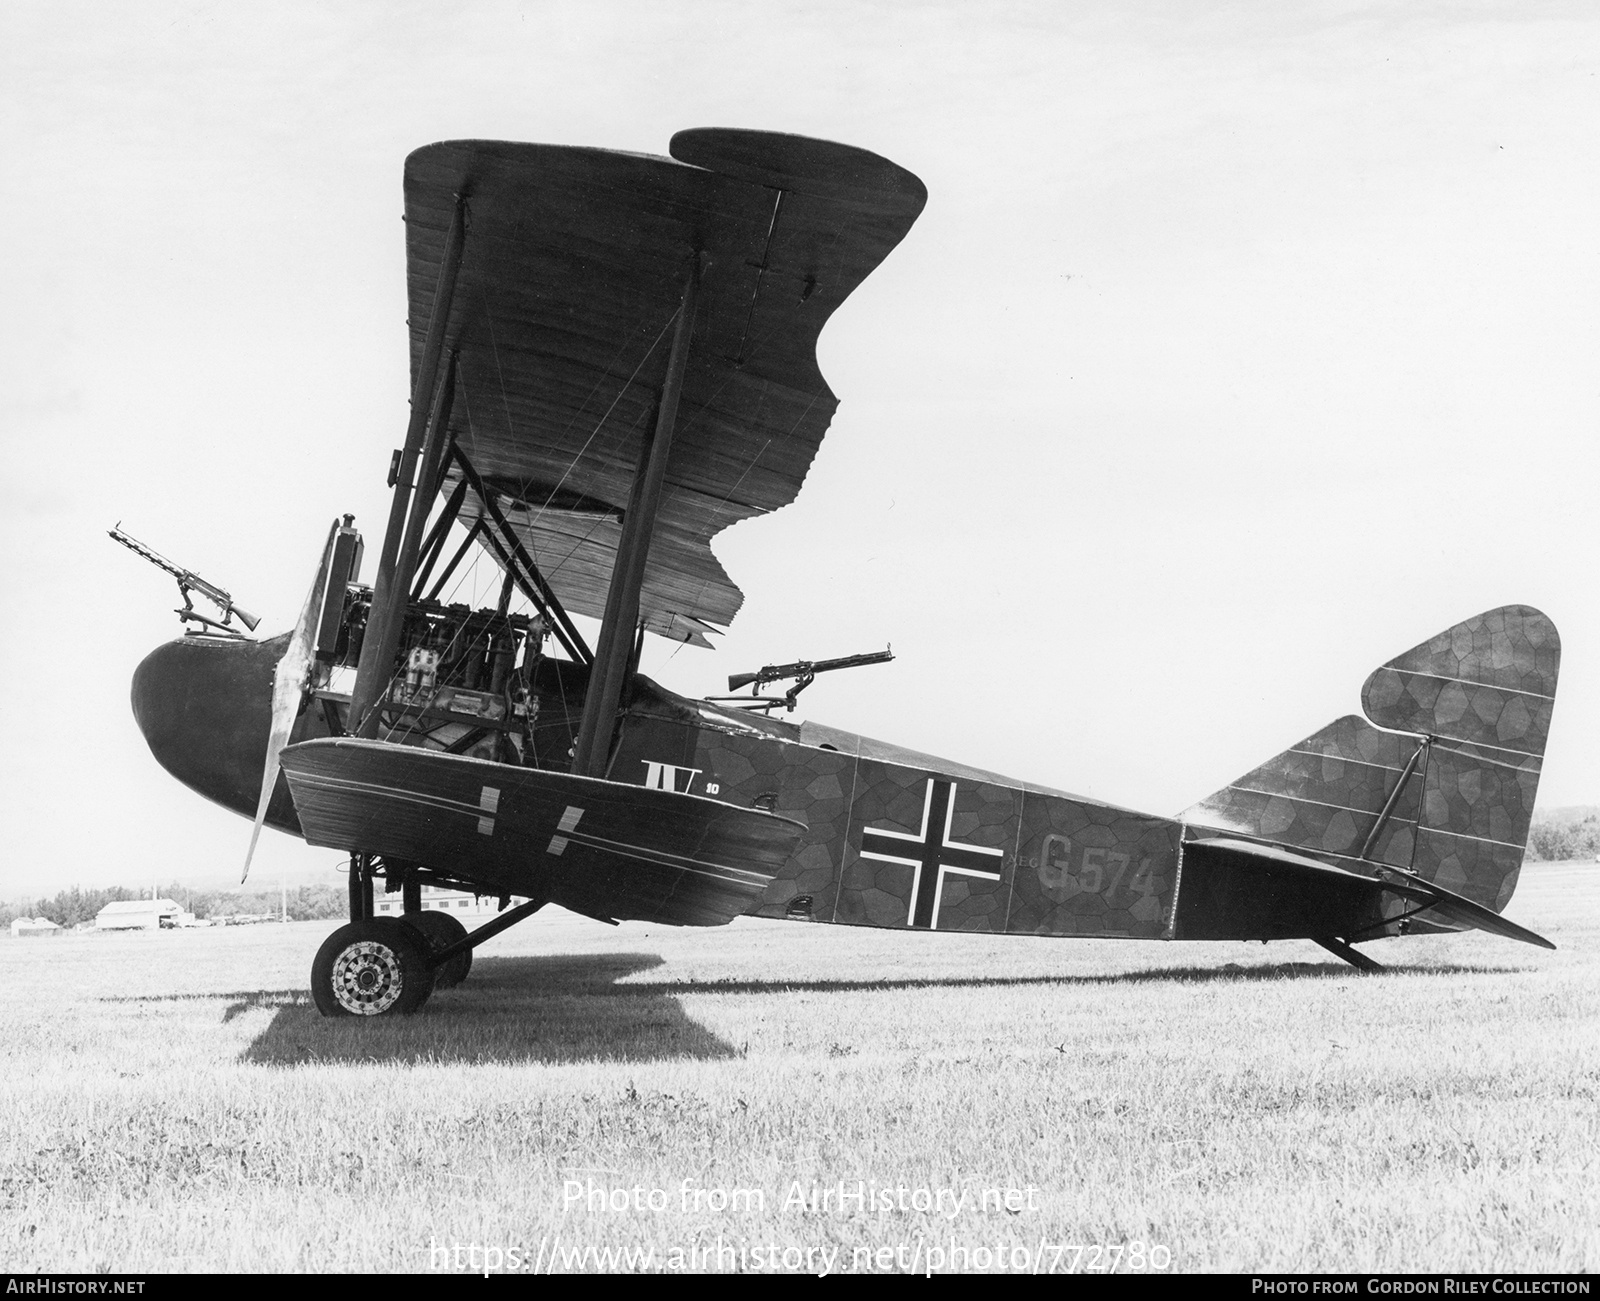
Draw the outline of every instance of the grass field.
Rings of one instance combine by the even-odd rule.
[[[331,923],[0,941],[7,1000],[0,1016],[0,1259],[8,1270],[419,1270],[451,1268],[854,1269],[1150,1267],[1178,1270],[1568,1270],[1600,1267],[1600,867],[1532,864],[1508,913],[1561,945],[1553,954],[1475,933],[1368,945],[1390,972],[1362,977],[1309,945],[1175,945],[918,935],[751,921],[704,933],[540,916],[483,947],[468,985],[436,996],[416,1018],[370,1022],[321,1020],[305,991],[310,959]]]

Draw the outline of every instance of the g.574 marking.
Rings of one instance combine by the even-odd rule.
[[[1080,891],[1090,893],[1104,893],[1108,900],[1114,897],[1130,866],[1131,856],[1124,852],[1100,846],[1084,846],[1075,851],[1070,837],[1052,833],[1045,838],[1037,870],[1040,883],[1047,890],[1060,890],[1072,877]],[[1150,858],[1144,858],[1128,883],[1127,891],[1147,896],[1155,891]],[[1071,867],[1075,854],[1079,865],[1075,872]]]

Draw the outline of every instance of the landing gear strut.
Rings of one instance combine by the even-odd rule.
[[[374,898],[373,881],[374,873],[373,856],[365,854],[354,854],[350,860],[349,881],[349,913],[351,922],[370,920],[374,915]]]
[[[401,885],[405,918],[374,916],[374,880],[378,868],[373,854],[354,854],[351,859],[349,877],[350,923],[333,932],[320,948],[312,967],[311,982],[314,1003],[325,1016],[408,1014],[420,1008],[436,987],[459,983],[470,966],[471,952],[442,968],[431,961],[432,953],[465,936],[465,930],[452,917],[422,913],[420,884],[408,870]],[[396,865],[385,864],[385,871],[392,874]]]
[[[469,933],[460,921],[445,913],[436,910],[420,911],[404,914],[403,923],[418,933],[426,943],[431,955],[466,938]],[[467,947],[435,969],[434,988],[439,989],[449,988],[464,982],[472,966],[472,949]]]
[[[389,876],[402,870],[402,916],[373,917],[374,855],[352,855],[350,874],[351,922],[335,931],[322,945],[312,966],[311,983],[314,1002],[324,1016],[368,1016],[412,1013],[435,991],[463,982],[471,968],[474,947],[542,908],[545,898],[530,899],[469,933],[459,920],[443,912],[422,910],[420,881],[410,871],[413,865],[386,860],[383,868]]]

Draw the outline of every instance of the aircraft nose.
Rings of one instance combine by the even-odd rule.
[[[270,725],[273,672],[289,640],[286,635],[263,642],[207,636],[186,636],[156,647],[134,671],[131,696],[135,719],[157,761],[174,777],[207,798],[246,816],[253,816],[259,795]],[[286,786],[274,798],[268,821],[299,830]]]

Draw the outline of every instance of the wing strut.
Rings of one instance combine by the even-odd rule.
[[[426,587],[433,568],[441,554],[450,529],[459,516],[461,506],[465,498],[466,484],[465,479],[456,486],[427,537],[422,543],[419,561],[420,567],[414,582],[411,601],[419,601]]]
[[[642,448],[615,560],[571,769],[574,775],[597,777],[603,775],[609,755],[613,719],[624,688],[639,611],[639,596],[675,429],[677,412],[691,342],[704,254],[696,252],[688,268],[653,433]]]
[[[390,599],[380,608],[376,590],[350,713],[358,722],[354,734],[376,739],[380,724],[380,703],[397,655],[423,532],[443,470],[444,450],[449,444],[448,426],[457,378],[454,356],[441,374],[435,390],[418,472],[417,489],[391,577]],[[357,701],[362,688],[362,671],[368,668],[367,649],[376,643],[371,700]]]
[[[483,528],[483,536],[492,546],[509,574],[520,562],[524,583],[519,583],[530,600],[552,619],[551,630],[574,661],[587,665],[593,662],[594,657],[562,605],[500,510],[493,491],[483,481],[460,448],[455,447],[454,459],[464,478],[500,530],[505,546],[501,545],[489,528]]]
[[[445,438],[453,389],[453,360],[440,384],[439,371],[466,234],[464,205],[458,194],[445,241],[429,324],[412,394],[410,420],[396,478],[389,519],[376,575],[369,623],[358,666],[349,715],[361,735],[376,737],[379,721],[378,701],[387,689],[401,632],[423,524],[431,507],[436,479],[419,485],[418,501],[412,504],[410,489],[420,455],[425,479],[435,466],[437,445]],[[415,524],[408,522],[408,505]]]
[[[484,519],[480,516],[473,522],[461,544],[439,575],[433,586],[427,593],[425,599],[431,601],[437,599],[444,586],[455,571],[475,540],[484,529]]]

